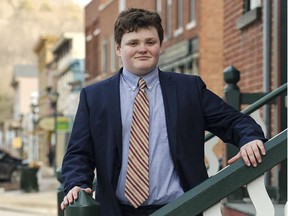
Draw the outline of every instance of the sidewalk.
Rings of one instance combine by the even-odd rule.
[[[49,168],[44,167],[39,169],[38,173],[38,177],[39,191],[37,192],[32,192],[28,193],[20,190],[14,190],[6,191],[5,188],[0,188],[0,209],[18,212],[28,213],[32,215],[43,216],[57,216],[57,188],[59,185],[59,183],[54,175],[53,170]]]

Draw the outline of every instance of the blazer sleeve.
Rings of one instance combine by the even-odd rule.
[[[211,132],[223,140],[224,142],[231,143],[239,147],[240,147],[253,140],[259,139],[265,142],[268,139],[265,139],[264,134],[261,128],[255,121],[253,118],[238,111],[229,105],[222,99],[212,92],[206,88],[206,86],[200,77],[198,80],[198,87],[200,94],[200,99],[205,118],[205,122],[206,130]]]
[[[75,186],[79,186],[83,188],[90,187],[91,189],[94,176],[94,172],[95,166],[93,145],[89,127],[90,123],[90,111],[87,99],[86,89],[84,87],[80,94],[80,100],[74,122],[66,153],[65,153],[62,165],[62,175],[64,187],[64,190],[66,193]]]

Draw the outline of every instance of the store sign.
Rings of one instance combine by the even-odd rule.
[[[18,149],[20,149],[22,146],[22,141],[21,137],[14,137],[12,142],[13,148]]]
[[[64,117],[57,117],[57,124],[56,126],[55,124],[55,118],[53,117],[47,117],[40,120],[39,125],[42,129],[50,131],[55,131],[55,125],[57,129],[57,131],[65,132],[70,130],[70,118]]]

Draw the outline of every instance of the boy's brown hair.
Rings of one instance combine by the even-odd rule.
[[[125,33],[136,31],[136,33],[139,28],[146,28],[155,27],[159,36],[160,44],[162,44],[164,31],[161,22],[162,22],[161,18],[157,12],[155,12],[149,11],[145,9],[135,8],[130,8],[126,10],[121,12],[117,18],[114,25],[114,37],[116,44],[121,44],[122,38]]]

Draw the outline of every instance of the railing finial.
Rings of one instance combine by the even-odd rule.
[[[241,105],[240,96],[241,95],[238,85],[237,87],[237,83],[240,79],[240,73],[235,67],[231,65],[224,70],[224,79],[227,84],[224,90],[226,101],[235,108],[235,109],[240,110],[240,103]]]
[[[236,85],[237,87],[237,82],[239,82],[240,78],[240,74],[239,70],[238,70],[232,65],[231,65],[225,69],[224,72],[224,78],[225,82],[229,85],[230,84]]]

